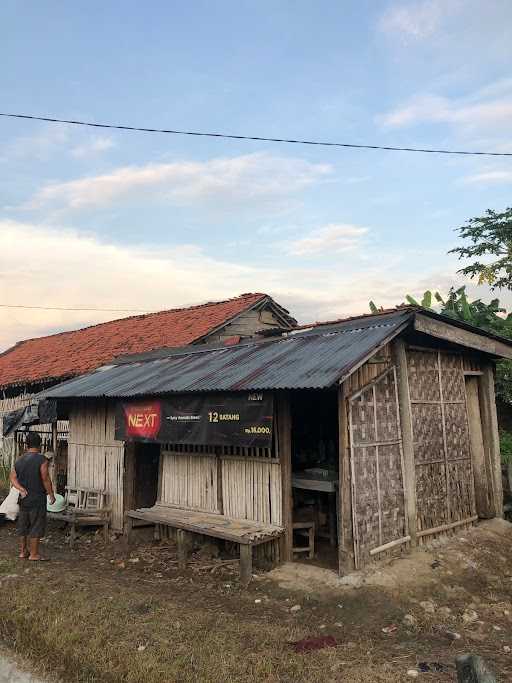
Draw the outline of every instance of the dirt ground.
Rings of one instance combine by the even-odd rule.
[[[246,592],[238,584],[237,567],[201,551],[193,554],[187,571],[179,573],[173,543],[157,544],[147,535],[128,551],[119,540],[105,546],[98,535],[83,535],[75,551],[70,550],[63,532],[53,527],[43,548],[52,561],[37,564],[17,559],[15,531],[11,525],[0,526],[0,641],[37,664],[38,672],[60,676],[63,681],[148,683],[268,681],[273,682],[396,682],[413,680],[414,671],[421,681],[455,681],[454,658],[459,653],[481,654],[503,682],[512,681],[512,525],[496,519],[421,551],[342,579],[327,570],[298,563],[257,575]],[[330,648],[297,652],[294,643],[303,639],[329,637]]]

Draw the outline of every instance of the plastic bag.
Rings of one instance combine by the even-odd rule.
[[[10,490],[8,495],[5,499],[0,505],[0,514],[5,515],[5,518],[11,521],[15,521],[17,519],[19,511],[19,491],[13,487]]]

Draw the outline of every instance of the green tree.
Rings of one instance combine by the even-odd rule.
[[[457,229],[461,238],[470,242],[449,252],[456,253],[460,259],[477,259],[463,268],[459,272],[469,277],[478,279],[479,284],[486,283],[490,285],[492,289],[512,289],[512,208],[507,208],[504,212],[500,213],[488,209],[483,216],[469,219],[466,225]]]

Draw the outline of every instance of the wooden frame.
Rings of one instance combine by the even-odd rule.
[[[505,358],[512,359],[512,344],[507,344],[499,340],[488,337],[482,334],[461,328],[455,325],[417,313],[414,320],[414,329],[427,335],[469,348],[478,350],[491,355]]]
[[[282,525],[284,529],[280,544],[281,560],[286,562],[293,561],[293,514],[291,433],[292,427],[290,398],[288,392],[279,393],[275,396],[276,414],[277,454],[281,464],[282,496]]]

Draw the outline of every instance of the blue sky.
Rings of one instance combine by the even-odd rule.
[[[502,209],[511,203],[512,161],[506,159],[450,157],[127,133],[0,119],[0,303],[76,307],[159,309],[223,298],[249,291],[267,291],[304,321],[367,311],[368,298],[386,306],[401,302],[403,294],[460,283],[457,260],[445,253],[458,242],[453,229],[488,208]],[[323,2],[280,1],[109,3],[24,2],[4,0],[0,9],[0,110],[144,126],[389,145],[512,151],[512,4],[507,0],[438,0]],[[111,313],[34,312],[10,309],[0,312],[0,349],[20,339],[110,319]],[[473,287],[472,292],[488,299],[488,292]]]

